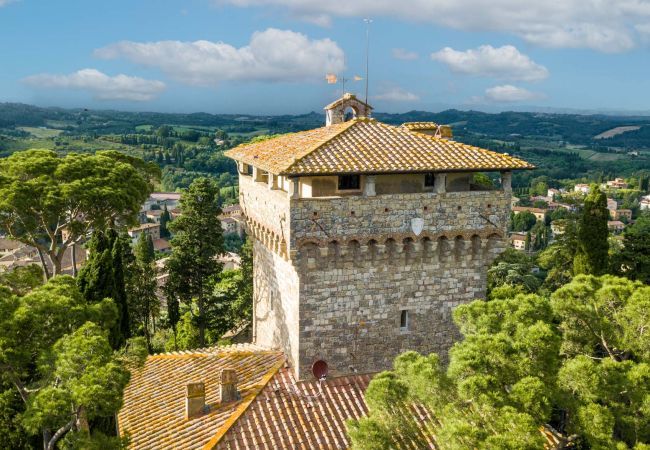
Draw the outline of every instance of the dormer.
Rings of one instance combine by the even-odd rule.
[[[353,94],[349,93],[345,93],[341,98],[328,105],[324,108],[326,112],[326,126],[342,123],[352,119],[363,117],[370,117],[372,111],[372,107],[366,103],[360,100]]]

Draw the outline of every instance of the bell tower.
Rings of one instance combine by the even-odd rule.
[[[357,118],[369,118],[372,111],[372,107],[366,103],[360,100],[353,94],[346,93],[342,97],[324,108],[326,112],[326,126],[342,123]]]

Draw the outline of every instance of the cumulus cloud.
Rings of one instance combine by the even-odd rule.
[[[628,50],[636,45],[638,34],[635,27],[650,22],[650,3],[642,0],[620,0],[607,2],[599,0],[552,0],[528,2],[523,3],[519,0],[403,0],[398,2],[391,0],[212,0],[217,4],[226,4],[240,7],[261,6],[272,6],[284,8],[292,15],[326,25],[330,22],[332,17],[391,17],[413,22],[424,23],[470,31],[495,31],[513,34],[537,45],[548,47],[577,48],[589,48],[606,52],[619,52]]]
[[[96,50],[95,56],[106,59],[125,58],[135,63],[148,67],[156,67],[174,79],[190,85],[211,86],[223,80],[288,82],[320,79],[328,72],[338,73],[344,69],[344,51],[331,39],[311,40],[303,34],[291,31],[271,28],[264,31],[253,33],[249,45],[238,48],[226,43],[201,40],[192,42],[173,41],[141,42],[122,41]]]
[[[83,69],[67,75],[41,74],[30,76],[23,80],[26,84],[38,88],[53,88],[76,89],[91,92],[95,98],[102,100],[116,100],[147,101],[153,99],[165,89],[165,85],[162,81],[144,79],[139,77],[129,76],[122,74],[114,76],[109,76],[95,69]]]
[[[485,94],[485,99],[494,102],[517,102],[534,100],[544,98],[544,94],[529,91],[529,90],[511,85],[499,85],[501,86],[496,86],[486,89]]]
[[[507,79],[529,81],[536,81],[548,77],[549,72],[545,67],[534,62],[526,55],[520,53],[516,47],[509,45],[495,48],[490,45],[484,45],[474,49],[469,49],[465,51],[458,51],[448,47],[432,54],[431,58],[447,65],[450,70],[456,73]]]
[[[392,87],[394,88],[387,89],[381,92],[377,95],[373,96],[373,99],[382,101],[399,102],[417,101],[421,98],[417,95],[408,91],[407,91],[400,87]]]
[[[404,60],[415,60],[419,58],[419,56],[417,52],[411,51],[401,48],[394,48],[392,51],[392,55],[395,59]]]

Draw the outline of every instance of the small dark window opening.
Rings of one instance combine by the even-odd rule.
[[[248,164],[246,166],[246,174],[252,176],[253,174],[253,166]]]
[[[360,175],[342,175],[338,177],[338,190],[360,190]]]
[[[425,178],[424,183],[425,187],[433,187],[435,184],[435,177],[434,173],[430,172],[429,173],[425,173]]]
[[[400,322],[400,330],[403,331],[407,331],[409,326],[409,319],[408,310],[403,310],[401,311]]]

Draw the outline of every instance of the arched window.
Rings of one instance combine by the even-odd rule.
[[[356,118],[358,114],[357,110],[353,107],[349,106],[345,108],[344,113],[344,121],[346,122],[348,121]]]

